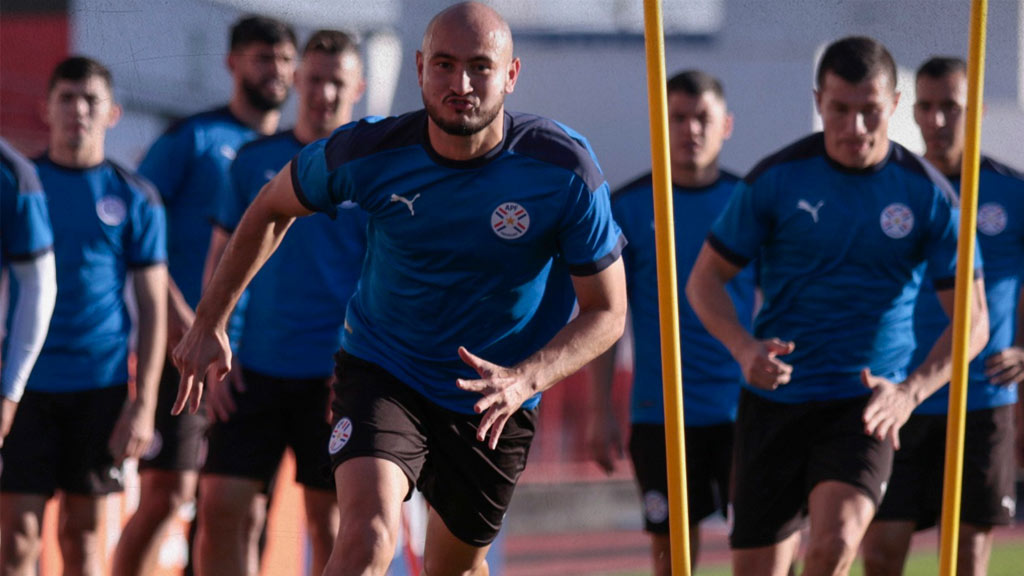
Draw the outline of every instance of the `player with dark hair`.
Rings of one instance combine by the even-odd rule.
[[[994,527],[1011,524],[1015,511],[1014,413],[1019,384],[1024,377],[1024,326],[1020,325],[1022,278],[1024,274],[1024,175],[983,155],[979,177],[977,236],[983,259],[990,331],[987,345],[969,366],[967,393],[962,499],[957,560],[957,575],[987,575]],[[864,539],[865,572],[870,576],[901,575],[914,531],[936,525],[941,515],[949,390],[947,385],[919,405],[901,432],[901,450],[896,453],[888,491]],[[968,92],[966,63],[959,58],[937,57],[927,60],[917,71],[914,116],[926,145],[925,157],[959,189],[965,143],[965,116]],[[915,309],[914,330],[918,346],[910,367],[922,364],[930,347],[949,320],[936,298],[934,287],[926,279]]]
[[[350,200],[369,212],[366,259],[359,284],[346,313],[333,402],[334,425],[329,444],[342,523],[325,574],[384,574],[395,550],[402,502],[416,486],[430,504],[423,569],[429,574],[488,574],[485,556],[498,531],[530,447],[540,394],[602,352],[622,334],[626,305],[620,250],[624,241],[611,216],[607,184],[585,139],[558,123],[536,116],[505,112],[504,97],[514,89],[520,68],[507,23],[493,10],[476,2],[447,7],[429,23],[416,62],[425,109],[392,118],[360,120],[307,147],[263,189],[244,215],[198,309],[196,322],[174,353],[183,374],[177,408],[197,409],[204,378],[212,383],[224,377],[231,362],[224,332],[228,312],[244,286],[271,254],[294,219],[316,211],[334,215]],[[571,321],[572,301],[544,288],[563,279],[563,266],[569,268],[580,311]]]
[[[719,509],[725,514],[729,494],[733,429],[742,374],[726,348],[703,328],[681,290],[711,224],[726,204],[739,178],[719,168],[718,159],[724,142],[731,134],[733,118],[728,110],[720,81],[703,71],[691,70],[674,75],[667,83],[670,161],[672,170],[676,268],[680,276],[679,315],[683,377],[683,401],[685,428],[690,545],[694,566],[699,554],[699,522]],[[629,243],[623,251],[633,332],[633,376],[629,449],[642,498],[646,531],[650,533],[656,576],[670,576],[671,567],[668,513],[668,487],[660,342],[652,181],[649,172],[612,194],[612,212]],[[596,461],[607,471],[612,472],[619,434],[609,402],[617,345],[595,361],[596,415],[594,444]],[[754,269],[748,265],[727,287],[739,318],[748,330],[753,316],[754,294]]]
[[[0,138],[0,219],[3,223],[0,233],[0,269],[8,269],[21,289],[19,298],[11,303],[7,314],[8,326],[3,343],[1,384],[2,408],[0,415],[0,447],[10,430],[28,379],[46,336],[56,297],[56,276],[53,249],[53,237],[45,198],[35,166],[4,139]]]
[[[331,356],[340,346],[345,309],[359,279],[366,243],[366,213],[350,204],[333,219],[321,213],[294,223],[281,245],[248,287],[249,297],[237,357],[244,369],[244,389],[223,385],[213,387],[208,402],[214,421],[209,432],[210,452],[200,478],[197,562],[202,574],[255,574],[258,570],[258,540],[266,515],[267,495],[286,447],[290,447],[296,456],[296,478],[303,490],[307,530],[312,543],[311,573],[320,575],[330,554],[339,522],[326,445],[331,434],[329,396],[333,367]],[[306,44],[294,81],[299,102],[296,128],[249,143],[241,149],[231,168],[230,188],[223,190],[215,226],[229,236],[262,187],[306,145],[330,135],[332,131],[351,120],[353,107],[364,91],[361,59],[355,42],[343,32],[324,30],[315,32]]]
[[[955,197],[947,181],[932,166],[888,138],[887,127],[898,101],[894,62],[885,47],[871,38],[848,37],[829,45],[821,59],[815,96],[824,129],[764,159],[742,180],[722,215],[715,222],[687,283],[687,297],[709,332],[724,343],[742,368],[745,379],[737,415],[732,569],[739,574],[784,574],[791,564],[805,509],[811,522],[804,574],[848,574],[862,537],[884,493],[900,428],[916,406],[949,379],[951,368],[951,337],[948,325],[917,371],[906,373],[913,349],[913,312],[924,264],[946,312],[952,313],[958,225]],[[752,334],[740,323],[724,285],[756,257],[764,300]],[[972,357],[984,347],[988,330],[983,281],[976,278],[969,343]]]
[[[50,129],[49,150],[36,162],[53,226],[58,291],[54,313],[42,351],[31,374],[13,426],[2,450],[4,469],[0,481],[0,525],[4,574],[32,574],[38,559],[45,502],[59,489],[61,493],[60,544],[66,573],[99,575],[102,550],[98,531],[105,495],[122,490],[120,464],[125,458],[139,458],[152,437],[158,384],[166,347],[166,258],[164,210],[151,183],[104,158],[105,133],[120,118],[120,109],[114,101],[109,71],[97,61],[74,56],[59,63],[52,74],[46,105],[46,119]],[[138,310],[138,363],[135,396],[128,396],[128,341],[131,324],[123,294],[130,275]],[[16,296],[22,288],[14,281],[11,292]]]
[[[296,45],[294,33],[288,25],[271,18],[256,16],[242,18],[232,26],[226,63],[233,80],[232,97],[226,105],[177,121],[151,146],[138,171],[156,185],[166,207],[168,222],[168,264],[170,276],[168,299],[168,351],[172,349],[191,324],[202,287],[202,274],[211,237],[211,220],[216,210],[216,196],[227,180],[228,169],[240,146],[261,135],[274,134],[293,79]],[[204,435],[209,420],[204,412],[178,418],[170,416],[179,377],[172,363],[167,362],[162,376],[154,442],[140,462],[140,505],[126,526],[114,555],[113,573],[118,576],[150,573],[155,565],[162,536],[180,506],[194,498],[198,475],[205,454]],[[235,338],[239,329],[237,319],[231,335]],[[240,380],[239,371],[232,376]]]

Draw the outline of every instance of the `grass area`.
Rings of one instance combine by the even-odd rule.
[[[1018,541],[1004,541],[995,543],[991,558],[988,576],[1019,576],[1024,573],[1024,542]],[[904,572],[903,576],[935,576],[939,571],[937,551],[919,551],[911,554]],[[699,567],[693,576],[732,576],[729,566],[710,566],[708,567]],[[850,576],[864,576],[859,558],[852,571]],[[617,576],[648,576],[648,572],[629,572]]]

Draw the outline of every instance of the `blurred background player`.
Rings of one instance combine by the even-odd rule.
[[[46,501],[58,490],[63,492],[59,530],[64,569],[68,574],[98,574],[101,568],[101,549],[97,531],[106,494],[122,490],[120,462],[142,455],[152,436],[158,384],[166,349],[166,259],[164,211],[152,184],[104,158],[105,132],[117,122],[121,112],[113,98],[110,72],[100,63],[84,57],[71,57],[58,64],[51,77],[46,105],[46,120],[50,130],[48,151],[36,161],[53,225],[58,294],[50,329],[2,452],[4,471],[0,477],[3,569],[5,574],[33,574],[39,553],[42,519]],[[122,294],[130,274],[138,309],[138,362],[135,398],[128,396],[128,339],[131,324]],[[23,289],[14,281],[12,295]]]
[[[416,487],[431,505],[427,522],[424,573],[487,575],[486,555],[499,530],[532,442],[538,394],[574,372],[609,347],[622,333],[626,311],[625,282],[619,257],[623,239],[611,216],[607,185],[585,139],[549,119],[504,111],[504,96],[514,90],[520,67],[507,23],[492,9],[473,1],[448,7],[429,22],[415,60],[425,108],[396,117],[354,123],[307,147],[264,188],[245,213],[197,311],[196,321],[173,354],[183,374],[176,409],[197,409],[204,379],[223,379],[231,359],[224,335],[228,311],[295,218],[317,211],[334,215],[347,200],[370,212],[366,265],[347,311],[332,406],[335,423],[329,444],[342,522],[325,574],[385,574],[399,534],[401,503]],[[580,313],[569,322],[572,301],[550,302],[545,291],[557,257],[569,267]]]
[[[656,266],[652,180],[649,172],[612,194],[612,212],[628,242],[623,252],[633,331],[633,376],[629,449],[643,502],[646,531],[650,533],[656,576],[670,576],[671,568],[668,511],[668,492]],[[695,565],[699,552],[699,522],[717,510],[726,511],[730,482],[733,431],[742,373],[726,348],[706,331],[684,297],[684,281],[679,284],[680,331],[683,372],[684,411],[691,556]],[[733,118],[727,110],[721,81],[701,71],[687,70],[668,80],[667,91],[677,274],[685,281],[712,223],[728,201],[739,177],[719,169],[718,158],[724,142],[731,135]],[[610,400],[617,345],[595,361],[596,415],[594,447],[599,465],[611,473],[621,444]],[[750,330],[754,301],[754,272],[750,265],[729,282],[727,289],[744,327]]]
[[[982,255],[989,320],[989,339],[985,348],[971,363],[968,377],[962,498],[956,574],[965,575],[986,575],[994,527],[1011,524],[1015,510],[1014,412],[1019,383],[1024,375],[1024,327],[1018,325],[1021,280],[1024,275],[1024,176],[983,155],[979,182],[977,238]],[[895,454],[892,477],[885,497],[864,539],[865,571],[870,576],[901,575],[914,531],[936,526],[941,514],[949,389],[947,385],[924,401],[901,430],[901,449]],[[914,116],[926,146],[925,158],[943,173],[958,191],[965,143],[965,116],[968,88],[965,62],[957,58],[939,57],[926,61],[917,71]],[[914,324],[917,348],[910,367],[919,366],[949,320],[935,296],[935,288],[926,279],[916,306]]]
[[[211,219],[216,212],[216,193],[227,183],[229,167],[241,145],[277,130],[281,108],[289,93],[295,66],[295,34],[286,24],[270,18],[257,16],[242,18],[232,27],[226,63],[233,80],[232,96],[227,105],[186,118],[170,127],[150,148],[138,171],[156,185],[168,212],[168,263],[171,280],[168,292],[168,351],[173,348],[191,324],[202,287],[202,275],[211,236]],[[161,380],[154,445],[140,461],[140,496],[138,508],[126,526],[114,555],[114,575],[149,574],[155,565],[162,536],[180,505],[193,499],[205,450],[203,437],[208,421],[205,413],[170,416],[179,378],[173,364],[167,361]]]
[[[708,331],[724,343],[742,368],[745,379],[737,414],[731,547],[735,574],[784,574],[791,564],[805,509],[811,521],[804,574],[847,574],[888,481],[899,430],[915,407],[950,378],[951,338],[948,325],[923,364],[909,376],[906,369],[914,348],[912,314],[919,287],[921,265],[926,263],[944,309],[952,314],[958,226],[954,195],[946,179],[923,160],[888,139],[887,127],[898,102],[895,64],[887,48],[869,37],[848,37],[832,43],[823,53],[817,72],[815,97],[824,129],[764,159],[745,177],[713,227],[689,278],[686,296]],[[725,286],[752,259],[757,258],[764,301],[751,335],[740,322]],[[983,349],[988,330],[981,279],[976,280],[969,340],[971,357]]]
[[[331,434],[329,396],[334,353],[339,349],[346,306],[357,285],[366,245],[367,214],[353,203],[340,210],[335,220],[321,213],[295,222],[281,245],[248,287],[249,298],[237,358],[244,368],[244,390],[225,385],[213,387],[207,402],[214,421],[209,432],[209,455],[201,474],[197,560],[201,574],[257,574],[259,564],[257,541],[266,516],[267,494],[286,447],[291,447],[296,457],[297,480],[303,489],[307,530],[312,542],[312,574],[321,574],[330,553],[339,522],[327,446]],[[364,91],[361,59],[355,42],[343,32],[323,30],[315,32],[306,44],[294,79],[298,100],[298,119],[295,128],[248,144],[241,149],[231,168],[231,187],[224,192],[215,226],[230,235],[263,186],[308,143],[329,136],[333,130],[351,120],[352,110]]]
[[[7,326],[3,343],[1,384],[2,408],[0,415],[0,448],[9,432],[30,373],[41,349],[48,329],[56,297],[56,276],[53,249],[53,237],[45,198],[35,166],[4,139],[0,138],[0,249],[0,271],[9,269],[20,288],[20,297],[11,304],[6,314]]]

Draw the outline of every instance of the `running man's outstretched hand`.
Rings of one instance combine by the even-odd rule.
[[[506,422],[534,393],[531,382],[522,374],[513,369],[497,365],[476,356],[461,346],[458,351],[462,360],[479,374],[481,378],[476,380],[457,379],[456,384],[462,390],[473,391],[482,394],[483,398],[474,405],[474,411],[484,414],[477,429],[477,439],[484,442],[490,430],[488,445],[491,449],[495,449]]]
[[[766,390],[773,390],[788,383],[791,377],[793,366],[782,361],[777,357],[793,352],[796,345],[792,342],[784,342],[776,338],[768,340],[751,340],[751,344],[737,358],[740,364],[747,383],[758,388]]]
[[[870,369],[864,368],[861,372],[861,380],[864,385],[872,390],[872,395],[864,411],[865,433],[883,441],[888,438],[892,440],[895,449],[899,450],[899,429],[906,423],[917,404],[910,389],[904,385],[897,384],[887,379],[871,374]]]
[[[203,391],[204,382],[214,385],[223,381],[230,371],[232,355],[227,335],[223,328],[207,328],[194,323],[173,352],[173,360],[181,375],[178,393],[171,414],[180,414],[188,403],[190,413],[196,413],[199,409]]]

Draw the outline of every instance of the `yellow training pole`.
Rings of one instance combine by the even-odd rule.
[[[972,4],[968,69],[968,88],[965,149],[962,161],[960,197],[960,218],[953,326],[953,369],[948,410],[941,532],[940,575],[952,576],[956,573],[962,484],[967,376],[969,364],[968,347],[973,278],[977,201],[982,96],[983,91],[985,40],[987,5],[986,0],[974,0]]]
[[[653,185],[661,344],[668,477],[672,575],[690,576],[687,492],[686,485],[682,402],[680,344],[678,319],[677,282],[675,267],[674,233],[670,170],[669,144],[667,129],[667,106],[663,27],[660,0],[644,0],[646,58],[650,117]]]

